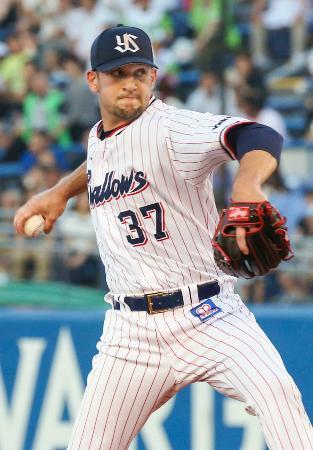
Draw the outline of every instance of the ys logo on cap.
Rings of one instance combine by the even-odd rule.
[[[127,52],[125,51],[130,51],[134,53],[138,51],[139,47],[134,40],[138,37],[131,34],[126,33],[121,37],[120,35],[116,35],[116,38],[118,46],[115,47],[115,49],[122,53]]]

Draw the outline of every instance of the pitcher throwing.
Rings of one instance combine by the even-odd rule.
[[[248,412],[258,417],[268,446],[271,450],[313,450],[313,433],[298,390],[276,350],[234,290],[236,275],[253,276],[265,272],[290,256],[289,243],[283,218],[266,200],[261,186],[277,167],[282,145],[282,138],[270,128],[235,117],[210,115],[176,109],[155,98],[152,93],[156,81],[157,71],[148,34],[137,28],[118,26],[104,31],[95,40],[91,49],[91,69],[87,74],[88,86],[99,96],[101,119],[90,131],[87,161],[51,189],[34,197],[16,212],[15,227],[22,234],[25,220],[34,214],[41,214],[45,219],[45,231],[49,232],[64,209],[68,199],[88,189],[89,201],[100,254],[105,267],[110,290],[105,299],[112,305],[106,316],[102,334],[68,449],[73,450],[125,450],[152,413],[185,386],[194,382],[205,382],[223,394],[241,401]],[[212,187],[213,172],[218,166],[232,159],[240,161],[232,189],[232,200],[217,234],[218,217]],[[270,238],[255,252],[253,235],[263,242],[261,230],[270,226]]]

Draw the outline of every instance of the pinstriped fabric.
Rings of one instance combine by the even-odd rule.
[[[235,279],[223,274],[215,265],[211,245],[211,240],[217,221],[216,207],[210,208],[210,217],[204,215],[202,211],[207,211],[207,205],[214,203],[210,174],[217,165],[230,159],[219,140],[221,130],[239,120],[227,118],[224,125],[220,127],[219,123],[223,120],[222,116],[201,115],[201,121],[197,113],[179,112],[156,99],[140,117],[122,130],[103,141],[97,139],[97,125],[91,130],[88,154],[87,167],[89,174],[89,191],[99,199],[106,195],[108,200],[92,203],[91,208],[100,254],[106,268],[107,280],[112,295],[124,294],[130,295],[157,290],[174,289],[181,285],[219,279],[223,289],[231,290]],[[182,120],[182,131],[192,129],[196,134],[196,140],[187,135],[187,142],[193,142],[188,161],[186,149],[182,146],[186,172],[182,173],[179,164],[181,157],[175,153],[179,141],[172,136],[175,118]],[[129,177],[139,174],[146,179],[146,186],[134,195],[122,194],[109,197],[110,189],[117,189],[123,177]],[[201,188],[203,195],[198,194],[199,183],[192,183],[183,177],[188,173],[193,177],[192,167],[208,180]],[[157,223],[156,210],[144,218],[140,208],[157,205],[162,213],[162,219]],[[163,224],[165,238],[157,240],[155,235],[159,223]],[[140,234],[146,237],[140,242],[136,241]],[[119,218],[121,214],[127,217],[123,223]],[[135,180],[128,189],[134,189]],[[132,239],[137,245],[131,244]],[[180,134],[180,139],[186,137]]]
[[[97,346],[99,353],[94,359],[86,390],[69,448],[71,450],[122,450],[128,447],[151,413],[170,398],[182,387],[196,381],[206,382],[223,394],[243,402],[247,410],[259,417],[270,450],[312,450],[312,432],[297,388],[287,372],[277,351],[256,323],[253,316],[233,291],[234,278],[223,274],[215,265],[212,249],[212,239],[218,219],[213,193],[212,182],[215,168],[234,157],[226,141],[226,130],[242,121],[242,119],[178,110],[153,99],[146,111],[135,121],[119,130],[103,141],[98,138],[96,125],[90,133],[87,163],[90,205],[101,258],[106,268],[107,280],[110,290],[107,299],[121,301],[121,310],[108,312],[103,333]],[[124,295],[136,295],[145,292],[174,289],[182,288],[185,306],[168,312],[150,316],[143,312],[131,312],[123,302]],[[218,279],[222,292],[213,300],[221,311],[203,323],[191,314],[190,308],[199,302],[196,283]]]
[[[301,412],[299,401],[300,393],[290,378],[290,387],[292,387],[293,393],[289,394],[285,388],[283,379],[287,374],[286,370],[281,360],[276,358],[276,364],[271,356],[273,354],[277,356],[275,352],[269,350],[270,347],[273,348],[273,346],[268,339],[266,344],[260,344],[254,337],[247,339],[246,332],[243,337],[243,331],[237,326],[235,332],[234,330],[235,326],[230,326],[229,322],[226,320],[224,325],[223,319],[212,326],[216,328],[219,335],[224,336],[225,339],[229,339],[229,337],[235,337],[235,345],[237,345],[244,349],[246,345],[248,351],[252,353],[256,351],[259,358],[268,371],[270,376],[274,377],[280,389],[279,395],[274,394],[272,390],[273,398],[275,398],[277,408],[279,399],[283,396],[289,414],[288,416],[283,408],[282,420],[289,439],[291,442],[290,433],[295,433],[298,437],[299,442],[303,445],[302,435],[303,427],[296,422],[291,405],[294,404],[296,413],[304,419],[303,408]],[[287,422],[289,417],[289,422],[285,424],[284,415],[286,416]],[[304,428],[306,432],[308,439],[308,430]],[[260,327],[254,326],[256,330]],[[226,323],[226,330],[224,329]],[[289,398],[287,400],[287,394]]]
[[[168,155],[164,151],[162,147],[162,139],[158,138],[155,154],[153,156],[153,151],[151,139],[148,136],[149,148],[149,157],[154,179],[154,185],[156,189],[162,180],[163,188],[167,194],[167,198],[173,206],[175,202],[179,201],[179,188],[175,179],[175,174],[172,169],[171,162]],[[181,261],[187,257],[193,266],[197,263],[194,260],[195,255],[190,252],[188,239],[184,231],[189,229],[190,214],[188,212],[190,204],[183,205],[180,201],[179,206],[182,213],[180,216],[175,215],[171,210],[169,212],[177,230],[173,240],[170,240],[170,243],[178,241],[180,250],[179,260]],[[160,126],[160,120],[157,125],[156,133],[162,137]],[[191,236],[191,243],[195,246],[194,238],[195,237]],[[157,167],[161,168],[158,174]],[[203,259],[200,263],[204,266]],[[178,206],[177,202],[176,207]]]
[[[134,137],[134,130],[130,128],[130,140],[129,144],[131,149],[132,159],[132,165],[135,165],[136,154],[140,157],[143,169],[145,173],[149,171],[153,176],[153,165],[151,161],[151,152],[146,152],[142,148],[145,141],[145,137],[143,134],[142,123],[139,123],[136,135]],[[167,257],[165,258],[170,259],[169,255],[163,240],[159,243],[153,239],[150,239],[146,246],[141,249],[145,254],[147,252],[147,248],[149,248],[149,252],[154,263],[153,266],[155,267],[154,274],[158,284],[162,283],[161,278],[164,277],[165,283],[170,283],[166,273],[162,273],[162,268],[159,262],[159,246],[162,252]],[[140,203],[141,207],[145,205],[150,201],[145,199],[145,192],[141,192],[138,197],[138,199],[134,196],[132,197],[133,207],[136,208]],[[144,225],[147,234],[151,234],[156,228],[156,221],[154,217],[151,217],[151,222]],[[157,201],[156,195],[152,189],[150,194],[153,202]],[[145,161],[144,157],[145,153],[149,154],[149,159]],[[150,223],[152,226],[151,231],[146,230]],[[147,144],[149,148],[149,134],[148,132],[147,140]],[[135,139],[138,138],[137,132],[141,136],[141,140]],[[148,122],[147,127],[148,131],[150,128],[150,122]]]
[[[182,371],[181,360],[187,360],[187,365],[193,367],[196,355],[198,361],[207,359],[208,375],[201,380],[206,381],[217,389],[216,380],[220,383],[226,375],[228,382],[222,389],[219,383],[219,390],[225,395],[229,395],[229,387],[250,408],[259,416],[270,449],[303,449],[307,450],[312,449],[313,435],[312,430],[302,404],[299,393],[294,383],[288,374],[277,352],[253,319],[243,311],[234,312],[210,323],[197,324],[186,307],[182,310],[176,310],[173,314],[164,314],[164,323],[162,329],[168,329],[167,333],[163,331],[168,340],[166,344],[175,349],[176,365]],[[254,331],[254,337],[247,338],[246,331],[248,327]],[[212,364],[216,371],[211,371]],[[220,371],[221,377],[217,373],[216,369]],[[219,304],[218,300],[214,303]]]
[[[98,384],[103,371],[103,367],[105,362],[107,358],[105,356],[100,367],[97,363],[97,371],[94,366],[89,375],[87,384],[87,388],[84,394],[84,402],[81,404],[79,413],[78,414],[81,419],[80,421],[77,421],[72,434],[72,442],[76,442],[79,438],[78,449],[81,444],[82,438],[85,432],[87,422],[93,402],[94,397],[96,392],[95,388]],[[89,381],[91,377],[96,379],[95,387],[91,387]],[[106,321],[106,325],[109,327],[114,324],[111,323],[112,315],[110,319]],[[95,356],[93,360],[93,367],[95,364],[97,357]],[[88,408],[84,408],[83,403],[88,404]],[[69,447],[70,449],[71,444],[70,442]]]
[[[171,261],[172,266],[176,272],[179,271],[179,267],[176,261],[183,263],[181,254],[174,240],[170,239],[171,240],[161,241],[161,246],[162,244],[164,252],[168,261]],[[147,167],[147,163],[148,164],[152,173],[153,173],[153,165],[151,159],[151,152],[146,152],[143,146],[142,139],[140,142],[140,153],[141,157],[142,167]],[[153,247],[153,256],[156,260],[158,251],[155,244],[151,240],[151,244]],[[140,124],[139,134],[142,135],[143,131],[142,124],[143,126],[143,119]],[[157,197],[153,190],[151,193],[153,198],[154,202],[157,202]],[[171,283],[170,282],[167,277],[167,274],[164,274],[167,283]],[[156,227],[156,221],[152,219],[153,226]],[[184,277],[180,281],[183,285],[185,282]],[[143,205],[145,201],[143,193],[142,195]],[[175,258],[171,257],[171,253],[175,253]],[[149,146],[149,134],[147,137]],[[162,270],[159,265],[159,270],[163,271]],[[167,249],[170,245],[170,250]]]
[[[312,450],[313,431],[305,412],[298,389],[287,372],[277,351],[257,324],[253,316],[239,300],[233,302],[227,294],[214,297],[213,302],[223,309],[218,318],[215,316],[203,323],[191,314],[189,306],[151,316],[143,312],[111,311],[107,314],[103,335],[98,345],[99,354],[95,357],[87,388],[68,450],[123,450],[128,448],[132,439],[139,431],[151,413],[169,399],[180,389],[188,384],[199,381],[207,383],[224,395],[241,401],[249,412],[255,414],[259,418],[269,450]]]
[[[68,449],[73,450],[109,450],[126,449],[152,412],[176,393],[175,381],[172,369],[164,352],[160,347],[156,333],[146,319],[113,311],[108,314],[107,320],[110,324],[110,328],[106,327],[98,345],[99,353],[94,362],[94,367],[89,377],[87,387]]]

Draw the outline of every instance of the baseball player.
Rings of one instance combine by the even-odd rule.
[[[239,168],[232,187],[232,202],[265,202],[261,186],[276,168],[281,149],[281,137],[270,128],[233,117],[197,113],[171,107],[152,96],[157,74],[149,36],[140,29],[126,26],[117,26],[104,31],[95,40],[91,49],[91,69],[87,74],[88,86],[99,96],[101,119],[90,131],[87,161],[51,189],[35,196],[16,212],[15,227],[22,234],[26,219],[37,212],[45,217],[45,231],[50,232],[69,199],[87,189],[100,254],[105,267],[110,290],[105,298],[112,308],[107,312],[102,335],[97,346],[98,354],[94,357],[85,392],[68,448],[72,450],[117,450],[126,449],[152,413],[185,386],[196,381],[207,383],[223,394],[241,401],[248,412],[258,417],[268,446],[271,450],[313,450],[312,428],[303,406],[300,394],[276,350],[234,290],[236,278],[221,271],[214,260],[212,241],[218,221],[212,187],[213,172],[221,164],[233,159],[239,160]],[[247,240],[248,232],[242,226],[236,227],[236,241],[242,255],[249,255]]]

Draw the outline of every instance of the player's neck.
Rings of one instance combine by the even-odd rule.
[[[97,131],[99,139],[103,140],[111,136],[117,131],[127,126],[130,122],[122,123],[118,126],[114,128],[107,130],[106,131],[103,127],[103,123],[101,122],[98,127],[98,131]]]
[[[116,120],[108,120],[106,117],[105,119],[102,115],[102,125],[105,132],[117,129],[118,128],[126,125],[130,123],[132,121],[128,121],[124,119]]]

